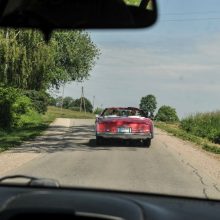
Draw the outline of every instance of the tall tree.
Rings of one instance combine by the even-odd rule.
[[[149,117],[153,118],[154,117],[154,113],[157,107],[157,103],[156,98],[154,95],[150,94],[150,95],[145,96],[141,98],[140,105],[139,105],[141,109],[142,109],[146,112],[147,112]]]
[[[47,77],[50,73],[52,66],[56,66],[53,60],[53,53],[51,53],[53,48],[45,44],[41,35],[40,32],[29,30],[30,31],[24,30],[17,30],[8,29],[0,31],[0,64],[0,77],[2,84],[7,86],[11,86],[24,89],[36,89],[34,90],[46,89],[48,82]]]
[[[92,42],[90,37],[87,32],[81,31],[55,32],[51,40],[47,45],[44,41],[42,35],[39,31],[33,30],[27,30],[5,29],[0,31],[0,78],[1,84],[29,90],[45,90],[51,87],[59,88],[64,83],[71,81],[81,81],[88,78],[90,71],[93,67],[96,59],[99,55],[99,51],[94,43]]]
[[[83,101],[85,101],[85,110],[84,107],[83,103],[82,106],[81,105],[83,111],[86,110],[86,112],[91,112],[92,114],[93,108],[93,107],[89,99],[85,98],[84,99]],[[74,102],[74,107],[76,107],[80,108],[81,102],[82,101],[80,97],[78,100],[77,98]]]
[[[63,108],[66,108],[67,109],[71,107],[71,105],[74,101],[75,100],[71,97],[65,97],[63,100]]]

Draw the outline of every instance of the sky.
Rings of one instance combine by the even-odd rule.
[[[220,0],[190,0],[186,1],[178,0],[158,0],[159,18],[156,24],[150,28],[138,30],[107,30],[89,30],[93,42],[97,45],[101,52],[100,58],[91,72],[89,80],[82,83],[78,83],[74,82],[65,86],[64,95],[79,98],[81,95],[81,87],[84,86],[85,97],[89,98],[95,107],[124,106],[139,106],[141,97],[151,94],[156,96],[158,104],[158,108],[163,105],[169,105],[175,108],[180,118],[184,117],[192,113],[208,111],[214,111],[220,109],[220,18]]]

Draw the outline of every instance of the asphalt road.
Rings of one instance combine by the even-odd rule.
[[[94,120],[79,120],[59,119],[61,120],[54,124],[44,136],[40,137],[33,141],[11,151],[12,154],[26,153],[37,155],[27,162],[18,167],[6,172],[5,174],[24,174],[57,179],[61,185],[90,187],[97,188],[127,190],[131,191],[152,192],[176,195],[185,195],[190,196],[220,198],[220,186],[218,176],[211,173],[207,167],[202,167],[207,161],[201,162],[204,160],[210,159],[207,164],[210,165],[212,160],[210,156],[202,158],[201,153],[203,153],[184,143],[171,137],[167,137],[167,134],[156,129],[155,133],[155,137],[150,148],[146,148],[138,145],[132,146],[125,143],[113,143],[98,147],[95,145],[94,126]],[[193,152],[188,152],[188,157],[185,151],[186,147]],[[215,160],[214,166],[218,166],[219,161]],[[177,151],[182,149],[182,152]]]

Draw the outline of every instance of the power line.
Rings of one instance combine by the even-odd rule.
[[[220,11],[206,11],[204,12],[174,12],[162,13],[159,14],[163,15],[194,15],[201,14],[205,15],[210,14],[216,14],[216,13],[220,14]]]
[[[191,18],[177,19],[168,19],[158,20],[161,22],[178,22],[193,21],[218,21],[220,20],[220,16],[219,18]]]

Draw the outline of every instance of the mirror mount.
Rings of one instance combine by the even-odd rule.
[[[147,6],[150,0],[142,0],[139,7],[142,9],[146,9]]]
[[[126,3],[122,0],[56,0],[8,0],[0,16],[0,27],[25,28],[33,28],[42,30],[45,36],[47,42],[50,38],[51,32],[55,29],[96,29],[129,28],[142,28],[151,26],[156,22],[157,16],[156,0],[142,0],[139,6],[126,5]],[[150,1],[153,6],[150,10],[147,7]]]

